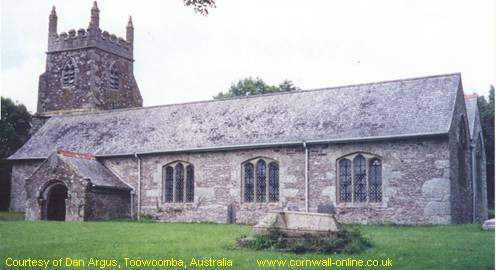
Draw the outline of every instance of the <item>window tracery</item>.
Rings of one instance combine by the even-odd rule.
[[[369,202],[376,203],[382,201],[382,160],[377,156],[365,153],[354,153],[341,158],[337,161],[338,167],[338,193],[338,201],[344,203],[349,203],[353,202],[362,203]]]

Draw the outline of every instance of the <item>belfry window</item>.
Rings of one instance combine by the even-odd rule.
[[[245,162],[242,165],[243,185],[242,183],[243,191],[243,202],[256,202],[260,203],[267,202],[279,202],[279,164],[274,160],[266,158],[256,158]]]
[[[339,159],[337,163],[338,165],[338,201],[343,203],[354,202],[362,203],[367,202],[382,202],[382,160],[373,155],[365,153],[355,153]]]
[[[180,203],[185,202],[194,202],[194,169],[193,165],[183,161],[175,161],[164,166],[162,170],[163,186],[163,202],[176,202]]]
[[[76,76],[75,69],[75,64],[73,60],[74,59],[69,59],[65,64],[62,70],[62,84],[65,86],[70,86],[74,85],[75,81],[75,74]]]
[[[109,80],[110,88],[116,90],[120,88],[120,78],[121,74],[119,68],[118,69],[118,64],[114,63],[115,64],[112,64],[110,71]]]

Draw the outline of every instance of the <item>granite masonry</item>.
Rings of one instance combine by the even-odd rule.
[[[320,89],[149,107],[144,107],[132,71],[133,26],[129,22],[126,40],[116,39],[98,29],[98,9],[95,2],[89,28],[65,35],[56,33],[56,16],[54,10],[50,16],[47,72],[41,76],[37,128],[30,140],[9,159],[13,164],[11,210],[25,211],[27,219],[51,219],[49,214],[65,207],[65,220],[89,220],[148,215],[162,221],[200,221],[255,224],[269,211],[303,211],[334,214],[338,222],[349,223],[441,224],[479,222],[487,217],[485,174],[485,159],[477,105],[464,97],[460,74],[450,74]]]

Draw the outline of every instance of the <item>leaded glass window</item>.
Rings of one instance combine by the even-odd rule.
[[[257,171],[256,190],[256,201],[259,202],[265,202],[266,200],[266,162],[262,159],[260,159],[257,163],[256,167]]]
[[[178,163],[175,167],[175,202],[182,202],[184,198],[184,166],[180,163]]]
[[[113,89],[119,89],[120,85],[120,71],[117,64],[115,63],[111,66],[110,73],[110,77],[109,75],[110,83],[110,88]]]
[[[194,169],[193,165],[183,161],[177,161],[168,164],[163,167],[163,201],[168,203],[173,202],[194,202]]]
[[[347,159],[343,159],[339,161],[339,200],[342,202],[351,202],[352,200],[352,178],[351,165],[351,161]]]
[[[366,163],[365,158],[361,155],[357,155],[359,156],[356,156],[353,162],[354,170],[354,191],[355,201],[361,202],[365,202],[367,199],[367,193],[366,186],[367,188],[366,177]]]
[[[62,71],[62,82],[64,86],[69,86],[74,85],[75,81],[75,64],[73,60],[71,59],[69,59],[65,64]]]
[[[188,165],[186,168],[186,202],[193,202],[194,200],[194,170],[192,165]]]
[[[276,162],[273,162],[269,163],[269,182],[268,189],[269,187],[268,193],[270,202],[277,202],[279,198],[279,167],[277,163]]]
[[[346,156],[338,160],[338,180],[337,191],[338,201],[344,203],[351,203],[356,202],[360,203],[365,202],[377,203],[382,201],[382,160],[372,154],[364,153],[355,153]]]
[[[170,166],[166,166],[164,170],[164,177],[165,175],[164,184],[165,188],[164,189],[164,201],[167,202],[172,202],[173,200],[173,177],[174,171],[172,167]]]
[[[248,163],[244,164],[244,201],[247,202],[253,202],[254,196],[254,165],[251,163]]]
[[[243,180],[243,202],[275,202],[279,201],[279,165],[276,161],[266,158],[257,158],[245,162],[242,164]]]
[[[374,158],[370,160],[369,171],[369,201],[372,202],[380,202],[382,199],[382,171],[381,162],[378,158]]]

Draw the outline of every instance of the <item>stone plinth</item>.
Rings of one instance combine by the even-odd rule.
[[[335,219],[334,215],[321,213],[286,211],[271,211],[253,227],[254,231],[258,234],[265,234],[273,229],[284,233],[291,237],[301,236],[305,234],[317,235],[325,237],[330,236],[342,230],[341,226]]]

